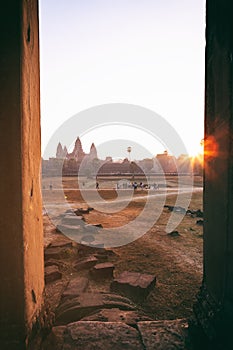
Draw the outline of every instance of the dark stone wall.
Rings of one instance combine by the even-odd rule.
[[[40,116],[39,93],[39,53],[37,0],[14,0],[1,3],[0,17],[0,86],[1,90],[0,99],[0,158],[1,162],[0,173],[0,281],[0,349],[24,349],[27,345],[27,339],[34,324],[39,316],[43,301],[44,280],[43,271],[43,246],[42,213],[40,187]]]
[[[208,0],[207,5],[206,50],[205,105],[205,146],[204,193],[204,277],[201,289],[194,307],[194,311],[197,321],[208,340],[205,349],[232,349],[233,300],[233,19],[233,2],[229,0]]]
[[[205,280],[209,290],[214,298],[218,301],[225,301],[227,288],[225,285],[230,283],[228,276],[232,267],[232,244],[233,228],[232,221],[233,213],[232,198],[233,194],[232,189],[233,176],[232,160],[233,152],[232,147],[233,127],[233,107],[232,103],[233,93],[232,89],[233,39],[233,22],[232,18],[233,10],[233,5],[232,1],[225,1],[207,1],[206,60],[206,83],[205,116],[205,180],[204,203],[205,220],[204,233],[204,266]]]

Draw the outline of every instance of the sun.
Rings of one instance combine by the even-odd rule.
[[[204,139],[202,139],[198,145],[195,145],[189,153],[189,156],[192,158],[199,158],[204,157]]]

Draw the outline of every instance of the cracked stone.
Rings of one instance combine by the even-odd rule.
[[[66,289],[63,293],[61,299],[62,297],[62,301],[76,297],[82,293],[86,291],[89,282],[87,278],[83,277],[78,277],[71,280],[70,281]]]
[[[82,258],[84,259],[78,261],[75,265],[74,268],[79,271],[80,270],[85,269],[89,269],[96,265],[96,264],[98,261],[98,259],[94,256],[90,256],[86,258]]]
[[[121,275],[112,282],[110,287],[111,291],[119,293],[125,295],[130,298],[137,301],[141,301],[145,299],[150,292],[154,287],[156,282],[156,277],[153,275],[147,274],[143,274],[135,272],[124,271]]]
[[[130,300],[124,297],[115,294],[103,293],[81,293],[79,296],[74,298],[63,301],[61,303],[57,309],[56,314],[56,324],[59,325],[66,324],[72,322],[77,321],[101,309],[118,308],[122,310],[128,310],[130,311],[135,310],[135,307]]]
[[[91,321],[112,322],[122,322],[127,324],[131,326],[136,326],[137,322],[142,321],[151,321],[153,320],[149,317],[143,314],[136,311],[129,311],[121,310],[118,308],[113,308],[111,309],[105,309],[101,310],[98,312],[89,316],[82,318],[82,321]]]
[[[185,350],[186,348],[185,344],[185,340],[187,336],[188,329],[188,325],[187,320],[183,319],[178,320],[166,321],[147,321],[138,323],[138,329],[141,335],[143,343],[144,343],[146,350],[177,350],[177,349],[181,350]]]

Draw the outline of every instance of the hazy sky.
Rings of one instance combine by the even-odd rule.
[[[168,121],[176,130],[182,139],[189,153],[197,153],[203,134],[204,110],[204,60],[205,38],[205,2],[201,0],[62,0],[40,0],[40,42],[41,64],[41,112],[42,134],[42,153],[54,132],[69,118],[81,111],[94,106],[111,103],[125,103],[138,105],[153,110]],[[83,137],[84,150],[88,151],[95,134],[92,129],[91,137]],[[118,130],[108,129],[108,138],[112,134],[112,138],[119,137]],[[98,139],[105,141],[105,132],[97,129]],[[163,151],[164,147],[154,147],[149,151],[153,154]],[[125,148],[120,152],[119,157],[127,156]],[[143,154],[132,154],[133,158],[143,157]],[[100,155],[104,157],[109,149],[105,149]],[[138,135],[139,145],[144,144]],[[135,136],[137,140],[137,133],[134,129]]]

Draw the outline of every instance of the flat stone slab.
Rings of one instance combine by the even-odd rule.
[[[137,330],[123,323],[110,322],[108,323],[86,321],[84,322],[80,321],[69,324],[66,326],[53,327],[51,332],[41,350],[75,350],[79,349],[86,350],[94,350],[92,349],[101,350],[121,350],[125,349],[130,350],[145,350],[142,344],[139,333]]]
[[[62,297],[62,301],[66,301],[64,300],[69,299],[76,297],[82,293],[86,291],[87,287],[88,287],[89,281],[87,278],[83,277],[78,277],[71,280],[70,281],[67,287],[63,293],[61,299]]]
[[[188,331],[188,324],[187,320],[183,319],[178,320],[166,321],[144,321],[138,323],[138,329],[141,335],[142,340],[146,350],[178,350],[176,349],[182,350],[186,350],[185,341]]]
[[[45,267],[45,282],[48,283],[55,281],[59,279],[61,279],[62,275],[58,268],[58,266],[54,265],[49,266]]]
[[[91,256],[84,258],[80,260],[75,264],[74,268],[79,271],[85,269],[89,269],[96,265],[98,263],[98,259],[93,255],[94,256]]]
[[[135,310],[135,307],[130,300],[124,297],[118,295],[107,293],[83,293],[78,296],[71,299],[67,299],[58,306],[56,313],[56,321],[55,321],[57,325],[63,325],[72,322],[77,321],[83,318],[102,309],[117,308],[123,310],[128,310],[130,311]]]
[[[68,333],[71,337],[77,347],[78,348],[87,350],[100,349],[109,349],[120,350],[125,349],[140,350],[144,350],[137,330],[125,324],[121,323],[113,323],[87,322],[89,321],[84,322],[80,321],[75,323],[69,324],[67,327]]]
[[[105,262],[97,264],[90,270],[90,274],[93,279],[98,280],[104,279],[107,278],[113,278],[113,274],[114,268],[115,268],[113,264],[109,262]]]
[[[156,282],[156,277],[153,275],[147,274],[143,274],[135,272],[124,271],[121,275],[112,282],[110,287],[111,291],[119,293],[127,296],[128,297],[132,298],[133,300],[140,301],[146,298],[147,296],[154,287]]]
[[[153,320],[149,317],[143,314],[136,311],[129,311],[121,310],[118,308],[114,308],[110,309],[105,309],[101,310],[98,312],[89,316],[84,317],[81,321],[90,321],[111,322],[122,322],[127,324],[131,326],[135,326],[139,321],[151,321]]]

